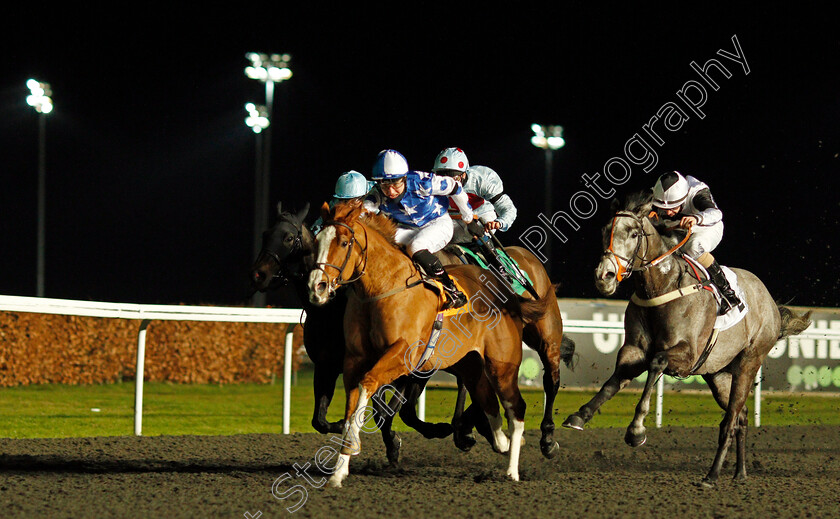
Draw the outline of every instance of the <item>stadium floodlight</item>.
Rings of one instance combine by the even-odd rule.
[[[26,102],[40,114],[39,119],[38,173],[37,218],[36,297],[44,297],[45,273],[45,237],[46,195],[45,191],[46,179],[45,139],[46,127],[46,115],[52,112],[54,107],[51,97],[52,93],[49,83],[40,82],[34,79],[29,79],[26,84],[30,91],[30,95],[26,97]]]
[[[265,83],[266,99],[263,112],[255,116],[251,115],[245,120],[255,133],[263,132],[264,137],[258,138],[258,152],[256,177],[254,239],[254,252],[256,257],[261,247],[261,238],[262,232],[268,225],[271,149],[271,130],[269,126],[273,111],[274,84],[287,80],[292,77],[292,72],[288,65],[292,57],[288,54],[272,54],[249,52],[244,55],[251,64],[244,69],[247,77]],[[265,294],[258,291],[253,300],[255,306],[265,306]]]
[[[545,150],[545,164],[544,191],[545,195],[544,208],[545,217],[552,218],[553,214],[552,202],[553,178],[553,169],[554,155],[556,151],[565,145],[565,141],[562,136],[563,130],[562,126],[554,125],[548,126],[537,124],[532,124],[531,128],[534,134],[531,138],[531,142],[534,146]],[[548,233],[544,247],[546,260],[545,265],[548,274],[551,275],[551,265],[552,233]]]
[[[245,106],[248,115],[245,119],[246,125],[251,128],[254,133],[260,133],[270,125],[267,108],[263,105],[256,105],[253,103],[247,103]]]
[[[565,145],[565,141],[562,136],[563,130],[563,126],[545,126],[537,124],[532,124],[531,128],[535,135],[531,139],[531,143],[535,146],[544,149],[556,150],[561,148]]]
[[[26,84],[30,91],[30,95],[26,99],[27,103],[40,113],[45,114],[52,112],[53,108],[53,103],[50,96],[52,95],[49,83],[40,82],[34,79],[29,79]]]

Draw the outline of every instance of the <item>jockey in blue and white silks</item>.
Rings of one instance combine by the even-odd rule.
[[[467,156],[460,148],[451,147],[445,149],[438,154],[432,170],[435,174],[448,176],[460,182],[468,197],[470,205],[474,213],[484,225],[487,232],[498,230],[507,232],[517,217],[517,210],[511,199],[504,191],[502,180],[494,170],[488,167],[478,165],[470,166]],[[472,234],[468,232],[455,207],[450,207],[450,215],[453,219],[454,229],[452,243],[469,243],[473,241]]]
[[[741,302],[729,283],[719,264],[711,253],[722,240],[724,225],[722,219],[722,213],[715,202],[707,185],[692,176],[685,176],[674,170],[660,176],[653,189],[653,206],[657,209],[656,214],[658,218],[677,222],[679,227],[692,230],[692,234],[681,249],[683,253],[695,259],[706,268],[712,280],[719,289],[723,297],[719,311],[721,315],[727,312],[730,308],[740,306]]]
[[[398,223],[395,241],[404,246],[413,260],[420,265],[427,274],[437,279],[445,288],[449,297],[447,308],[458,308],[466,302],[465,296],[457,289],[434,253],[446,246],[452,238],[452,221],[448,213],[449,201],[453,201],[460,212],[463,221],[474,226],[479,224],[473,220],[473,214],[466,194],[459,183],[453,179],[429,173],[409,170],[406,159],[396,150],[384,150],[378,155],[371,178],[377,182],[377,187],[369,192],[364,202],[365,208],[372,212],[386,214]]]

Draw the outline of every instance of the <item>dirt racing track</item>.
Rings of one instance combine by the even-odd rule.
[[[505,479],[506,457],[493,452],[482,439],[468,454],[456,449],[450,439],[426,440],[415,433],[403,433],[402,467],[388,469],[379,435],[363,436],[363,453],[352,459],[351,472],[343,488],[313,488],[311,483],[321,483],[322,475],[310,464],[306,477],[296,477],[294,465],[305,466],[331,438],[314,433],[286,435],[119,437],[68,439],[0,439],[0,518],[253,517],[551,517],[651,517],[663,515],[693,517],[840,517],[840,427],[807,426],[752,429],[748,436],[748,481],[732,482],[733,452],[717,487],[711,490],[696,485],[710,466],[716,448],[717,428],[668,428],[649,430],[647,444],[635,450],[623,444],[623,429],[560,430],[555,433],[563,449],[557,458],[549,461],[540,456],[538,431],[527,431],[521,462],[521,481],[517,483]],[[285,509],[301,505],[292,515]]]

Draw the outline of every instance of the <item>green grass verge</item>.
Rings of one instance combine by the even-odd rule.
[[[196,434],[221,435],[282,432],[282,384],[279,378],[277,384],[187,385],[163,383],[145,383],[142,433],[147,436]],[[80,386],[46,385],[0,388],[0,437],[15,438],[112,436],[133,434],[134,402],[134,383]],[[764,393],[762,400],[762,425],[840,425],[840,395],[815,395]],[[664,399],[663,424],[673,426],[717,426],[723,414],[708,392],[667,392]],[[292,390],[291,432],[313,432],[310,423],[314,401],[311,371],[302,370]],[[627,427],[639,397],[638,392],[622,392],[607,403],[590,423],[589,427]],[[431,388],[427,393],[426,421],[450,421],[457,391],[449,388]],[[559,423],[594,395],[594,391],[561,391],[554,407],[555,422]],[[527,403],[526,428],[539,428],[544,396],[540,390],[522,390]],[[328,415],[330,421],[340,420],[344,409],[343,387],[339,378],[335,397]],[[408,430],[398,418],[395,423],[396,430]],[[647,424],[653,426],[653,410]],[[752,408],[752,394],[747,404]]]

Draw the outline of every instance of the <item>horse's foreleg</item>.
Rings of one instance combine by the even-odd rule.
[[[614,373],[604,384],[597,394],[577,411],[568,417],[562,425],[573,429],[582,430],[585,424],[590,421],[596,411],[619,391],[625,387],[635,378],[645,371],[646,365],[645,353],[640,347],[630,344],[625,344],[619,350]]]
[[[386,449],[386,455],[389,462],[392,466],[396,466],[399,461],[399,454],[401,446],[401,437],[392,429],[393,419],[394,415],[401,409],[402,403],[406,401],[405,379],[400,379],[392,385],[393,394],[389,402],[385,403],[384,387],[379,391],[380,395],[372,399],[372,403],[374,416],[379,417],[377,421]]]
[[[359,453],[360,447],[357,428],[351,426],[356,422],[354,418],[360,396],[358,387],[356,384],[359,378],[359,373],[363,364],[363,359],[355,357],[344,357],[344,383],[346,396],[344,430],[340,442],[341,448],[335,470],[329,480],[329,485],[333,487],[341,487],[343,481],[349,474],[349,466],[350,456]]]
[[[632,447],[638,447],[645,443],[646,439],[646,430],[644,426],[644,419],[648,415],[650,407],[650,399],[654,385],[667,367],[668,363],[668,353],[663,351],[655,355],[650,364],[647,378],[644,389],[635,410],[635,414],[633,419],[627,429],[625,436],[625,442]]]
[[[416,377],[409,377],[406,384],[405,397],[405,404],[400,407],[399,414],[404,423],[417,431],[427,439],[433,439],[444,438],[453,433],[453,427],[448,423],[431,423],[420,420],[417,415],[415,405],[421,394],[426,384],[427,380]]]
[[[315,364],[314,373],[313,387],[315,399],[315,404],[312,421],[312,425],[315,430],[323,434],[330,433],[339,433],[343,432],[344,426],[344,421],[328,422],[326,418],[328,408],[333,397],[337,378],[341,371],[340,367],[336,368],[330,365]]]

